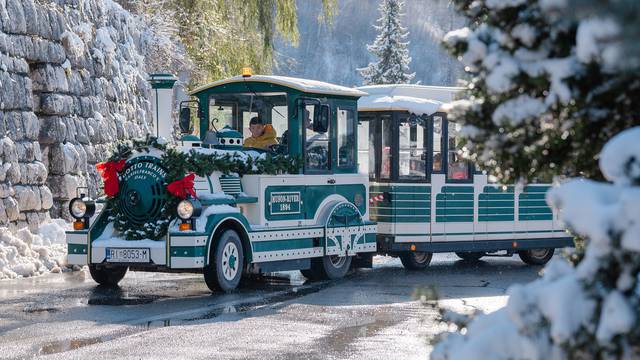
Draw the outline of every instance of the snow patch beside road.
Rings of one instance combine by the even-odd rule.
[[[12,234],[7,227],[0,227],[0,280],[35,276],[50,272],[60,272],[66,263],[67,249],[65,231],[67,224],[64,220],[57,219],[43,224],[39,228],[39,234],[33,234],[26,228],[19,230],[16,234]]]

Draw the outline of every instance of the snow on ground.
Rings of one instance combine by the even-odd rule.
[[[69,225],[63,220],[58,219],[42,224],[39,229],[39,234],[33,234],[26,228],[19,230],[16,234],[12,234],[7,227],[0,227],[0,279],[10,279],[35,276],[50,272],[60,272],[66,263],[67,246],[65,240],[65,229]]]

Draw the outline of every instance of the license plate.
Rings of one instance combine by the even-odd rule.
[[[132,262],[141,263],[150,262],[150,250],[147,248],[106,248],[106,258],[107,262]]]

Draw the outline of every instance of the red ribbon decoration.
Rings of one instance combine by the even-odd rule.
[[[191,195],[193,198],[197,198],[194,188],[194,183],[195,175],[196,174],[192,173],[187,175],[183,178],[175,181],[171,183],[167,186],[167,190],[173,195],[182,199],[186,199],[187,195]]]
[[[102,178],[104,183],[104,191],[107,196],[112,197],[116,195],[119,191],[118,172],[122,171],[126,162],[127,161],[123,159],[116,162],[112,161],[99,163],[95,166]]]

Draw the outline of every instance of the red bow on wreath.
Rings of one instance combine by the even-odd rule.
[[[191,173],[183,178],[175,181],[171,183],[167,186],[167,190],[173,195],[182,199],[186,199],[187,195],[191,195],[194,198],[196,198],[196,194],[194,188],[194,182],[195,174]]]
[[[98,163],[96,167],[102,178],[104,183],[104,190],[106,195],[110,197],[114,196],[119,192],[118,172],[121,172],[124,167],[126,160],[123,160]]]

